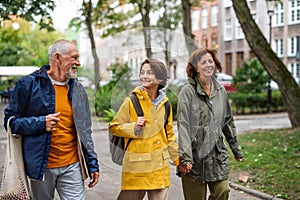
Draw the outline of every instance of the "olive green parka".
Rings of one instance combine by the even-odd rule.
[[[181,164],[191,163],[193,166],[192,170],[187,175],[196,181],[205,182],[214,182],[228,179],[229,167],[229,161],[228,152],[226,147],[225,140],[227,141],[235,157],[243,157],[240,146],[239,146],[234,122],[229,103],[227,93],[223,86],[220,85],[214,77],[212,77],[212,87],[210,97],[206,94],[198,79],[189,78],[188,83],[183,86],[178,97],[178,102],[177,119],[179,143],[180,161]]]
[[[155,109],[147,93],[138,86],[133,91],[137,96],[147,122],[143,128],[141,136],[137,137],[134,132],[134,126],[138,118],[132,102],[129,97],[126,97],[118,112],[114,118],[110,123],[110,130],[112,134],[119,136],[125,137],[125,144],[127,143],[129,138],[133,138],[125,154],[122,165],[122,179],[121,190],[150,190],[166,188],[170,185],[170,157],[177,167],[179,163],[179,158],[178,145],[173,130],[172,109],[170,109],[170,113],[166,127],[167,133],[167,137],[165,132],[164,125],[165,108],[164,105],[168,99],[166,96]]]

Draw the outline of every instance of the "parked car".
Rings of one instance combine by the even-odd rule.
[[[237,91],[237,87],[233,86],[232,83],[232,78],[233,80],[232,76],[229,75],[225,73],[218,73],[216,74],[217,78],[217,79],[221,85],[223,85],[227,92],[235,92]]]

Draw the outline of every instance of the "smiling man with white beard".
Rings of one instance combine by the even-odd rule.
[[[78,200],[85,199],[84,188],[84,180],[90,176],[90,181],[87,187],[92,187],[97,184],[99,175],[99,166],[91,134],[91,118],[88,100],[86,93],[83,87],[77,80],[77,67],[80,66],[79,55],[77,48],[72,42],[65,40],[59,40],[52,44],[49,48],[48,56],[50,65],[45,66],[17,82],[13,95],[9,104],[5,111],[4,126],[7,127],[7,122],[9,118],[13,116],[14,118],[10,120],[10,126],[13,134],[22,134],[23,142],[23,154],[26,173],[30,178],[33,197],[36,200],[53,200],[55,188],[61,199],[73,199]]]

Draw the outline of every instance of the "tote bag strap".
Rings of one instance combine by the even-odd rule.
[[[7,147],[7,153],[6,157],[7,155],[9,158],[13,158],[14,156],[14,151],[12,147],[13,143],[12,142],[12,134],[10,124],[11,119],[15,118],[16,117],[12,116],[8,119],[7,124],[7,145],[10,145],[8,146]]]

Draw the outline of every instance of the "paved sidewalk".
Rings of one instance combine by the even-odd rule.
[[[108,132],[104,129],[107,127],[107,123],[94,123],[93,128],[94,129],[93,136],[95,143],[95,147],[97,151],[99,157],[101,170],[100,181],[94,188],[86,190],[86,196],[88,200],[91,199],[115,200],[120,190],[121,172],[121,167],[117,165],[112,162],[110,157],[108,143],[109,145],[108,136]],[[171,182],[169,194],[169,200],[184,200],[181,184],[181,179],[175,175],[176,170],[175,166],[171,166]],[[261,199],[254,196],[238,190],[231,189],[230,196],[230,200],[254,200]]]
[[[115,200],[120,190],[121,174],[121,167],[112,162],[109,151],[108,138],[107,123],[94,121],[93,126],[93,137],[96,151],[100,162],[101,172],[99,182],[93,189],[86,188],[86,200],[92,200],[100,199],[107,200]],[[265,115],[235,116],[235,119],[238,133],[242,133],[247,130],[271,128],[280,128],[291,127],[291,126],[286,113],[277,113],[279,114]],[[233,183],[230,194],[230,200],[247,200],[270,199],[274,199],[272,196],[252,190]],[[184,200],[180,180],[175,174],[175,166],[171,166],[171,184],[169,190],[169,200]],[[3,110],[6,105],[0,104],[0,156],[0,180],[2,179],[2,175],[5,153],[6,134],[3,125]],[[177,133],[176,121],[174,124],[174,131],[176,135]],[[261,120],[264,118],[268,118],[268,120]],[[252,194],[259,195],[257,197]],[[251,195],[245,192],[251,193]],[[233,188],[240,188],[236,189]]]

